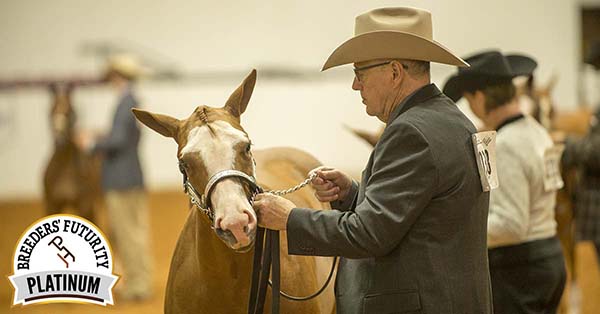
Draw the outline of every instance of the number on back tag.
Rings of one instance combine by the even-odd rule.
[[[486,192],[498,187],[498,178],[496,164],[496,154],[495,150],[496,138],[496,131],[488,131],[472,134],[472,141],[474,148],[480,178],[483,191]]]
[[[561,176],[560,169],[560,165],[561,157],[565,147],[562,143],[549,148],[545,150],[544,155],[544,188],[546,192],[557,190],[563,187],[564,183]]]

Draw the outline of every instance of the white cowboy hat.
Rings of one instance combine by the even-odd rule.
[[[328,69],[337,66],[357,62],[380,59],[404,59],[428,61],[464,67],[470,66],[463,60],[454,54],[445,47],[432,39],[432,22],[430,12],[421,9],[402,7],[376,9],[357,16],[355,22],[355,36],[342,44],[333,52],[325,63],[322,70]]]
[[[123,75],[124,76],[131,79],[136,79],[142,76],[149,74],[150,70],[142,65],[140,61],[136,56],[129,54],[117,54],[109,57],[108,60],[108,72],[113,71]]]

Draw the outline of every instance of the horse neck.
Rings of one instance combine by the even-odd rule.
[[[72,134],[70,134],[64,138],[62,142],[58,143],[57,143],[55,139],[55,153],[60,154],[71,155],[75,155],[79,153],[79,150],[77,146],[74,141]]]
[[[216,280],[206,281],[216,285],[221,286],[225,289],[230,289],[233,281],[245,281],[249,286],[249,279],[252,269],[252,251],[245,253],[237,253],[228,247],[218,238],[210,227],[210,223],[197,209],[191,208],[196,212],[192,214],[196,221],[192,225],[194,229],[195,254],[198,262],[198,270],[205,275],[209,275]]]

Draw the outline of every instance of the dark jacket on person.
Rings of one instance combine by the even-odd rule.
[[[331,203],[338,210],[322,211],[296,208],[291,211],[287,226],[288,254],[328,256],[341,256],[336,282],[336,305],[338,313],[440,313],[483,314],[492,313],[492,306],[486,236],[489,193],[482,190],[471,136],[477,130],[451,100],[430,84],[412,94],[392,112],[387,125],[363,172],[360,187],[354,182],[352,191],[343,203]]]
[[[575,225],[576,237],[578,241],[591,241],[595,243],[598,250],[600,253],[600,123],[600,109],[592,118],[592,124],[587,134],[582,138],[567,138],[565,145],[565,149],[562,158],[562,166],[567,169],[574,168],[578,170],[579,180],[575,189]]]
[[[136,107],[137,102],[130,90],[127,90],[121,98],[114,114],[111,131],[107,137],[102,139],[95,144],[94,151],[103,153],[102,178],[102,186],[105,191],[114,190],[122,190],[143,187],[143,177],[138,154],[138,146],[140,138],[140,130],[131,111],[132,108]]]

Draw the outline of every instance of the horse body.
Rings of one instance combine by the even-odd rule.
[[[96,157],[87,155],[78,148],[74,141],[74,131],[75,114],[70,101],[70,90],[62,86],[53,87],[54,101],[51,112],[51,123],[54,140],[54,151],[44,172],[44,196],[47,215],[59,213],[67,208],[72,208],[80,215],[90,221],[94,221],[94,207],[100,194],[99,179],[99,161]]]
[[[175,249],[169,274],[165,307],[165,313],[246,313],[251,278],[253,250],[246,253],[237,253],[227,247],[214,233],[210,228],[210,221],[199,211],[192,207]],[[304,180],[308,172],[321,164],[305,152],[290,148],[275,148],[255,152],[255,156],[259,185],[266,189],[281,189],[290,187]],[[325,281],[331,265],[331,259],[287,255],[287,240],[285,232],[282,232],[280,241],[282,270],[281,276],[282,290],[290,294],[303,296],[317,291]],[[295,302],[282,298],[281,313],[332,313],[334,305],[332,297],[333,293],[331,285],[320,297],[306,302]],[[313,195],[314,190],[305,188],[286,197],[300,207],[326,209],[325,204],[317,202]],[[265,304],[270,304],[270,294]]]
[[[234,170],[257,179],[257,183],[265,190],[289,188],[303,181],[309,172],[320,164],[315,158],[304,152],[291,148],[275,148],[252,153],[250,139],[240,124],[240,116],[245,110],[256,81],[256,72],[252,71],[242,84],[231,96],[223,108],[200,106],[185,120],[135,109],[133,111],[138,120],[160,134],[175,139],[178,145],[177,155],[185,182],[191,186],[185,192],[211,190],[203,195],[210,201],[205,203],[206,211],[192,208],[178,240],[173,256],[166,290],[165,313],[241,314],[247,312],[252,272],[253,250],[257,224],[256,215],[250,203],[252,192],[240,178],[224,178],[213,185],[209,184],[211,178],[223,171]],[[305,296],[316,292],[325,282],[331,266],[331,258],[296,256],[287,255],[287,235],[282,231],[280,240],[281,258],[281,286],[283,291],[296,296]],[[333,289],[330,285],[321,295],[309,301],[298,302],[281,299],[281,312],[288,314],[312,313],[329,314],[335,312]],[[285,196],[300,207],[326,209],[326,205],[315,200],[312,188],[306,188]],[[270,304],[270,295],[267,294],[266,304]],[[269,313],[269,305],[264,308]]]

